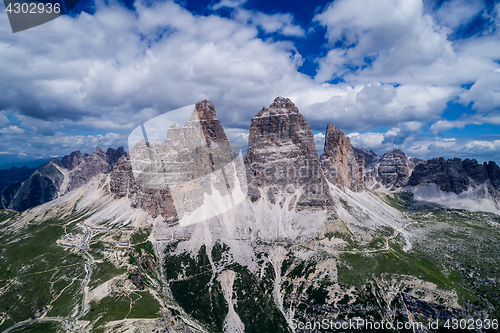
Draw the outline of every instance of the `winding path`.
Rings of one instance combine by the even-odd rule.
[[[82,288],[82,295],[83,293],[81,311],[73,321],[69,322],[68,320],[57,317],[49,317],[33,319],[30,319],[17,323],[3,331],[3,333],[6,333],[11,331],[22,326],[25,326],[33,324],[37,322],[49,322],[53,321],[62,323],[65,330],[69,332],[76,332],[80,331],[84,327],[77,322],[85,312],[85,304],[87,295],[86,288],[90,279],[92,273],[91,264],[95,261],[88,251],[89,247],[89,242],[91,238],[93,228],[89,226],[84,223],[81,223],[87,230],[80,247],[79,246],[80,250],[84,252],[88,258],[85,268],[86,274]],[[72,327],[68,326],[71,325]]]

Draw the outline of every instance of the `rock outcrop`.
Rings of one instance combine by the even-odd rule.
[[[496,163],[492,161],[479,165],[475,159],[468,159],[462,160],[458,158],[445,160],[443,157],[428,160],[425,163],[421,163],[416,166],[408,182],[408,186],[416,186],[422,184],[436,184],[441,191],[452,192],[458,194],[483,184],[487,185],[491,191],[500,189],[500,169]]]
[[[58,197],[60,188],[64,180],[64,174],[56,167],[55,163],[51,161],[37,170],[31,177],[20,186],[16,192],[4,193],[11,191],[7,188],[2,191],[2,197],[10,197],[11,201],[5,203],[6,207],[17,211],[23,211],[27,209],[50,201]]]
[[[347,187],[355,191],[361,191],[364,184],[364,167],[365,159],[363,154],[356,153],[351,146],[350,139],[345,136],[344,132],[337,128],[331,124],[327,125],[325,138],[324,153],[322,154],[321,163],[325,176],[332,184],[342,187]]]
[[[406,156],[400,149],[394,149],[379,157],[375,152],[358,147],[353,147],[354,151],[361,153],[365,156],[366,165],[365,170],[365,183],[368,188],[378,191],[395,191],[404,188],[410,190],[414,187],[425,184],[434,184],[442,191],[458,194],[482,185],[486,186],[489,192],[496,197],[500,197],[500,169],[496,163],[492,161],[488,163],[479,164],[475,159],[468,159],[462,160],[458,158],[451,159],[435,158],[425,161],[426,160]]]
[[[118,199],[124,197],[130,198],[132,202],[132,207],[137,208],[141,208],[151,213],[154,218],[160,215],[170,221],[175,222],[177,216],[176,211],[171,194],[169,189],[145,189],[138,186],[135,180],[133,173],[129,155],[124,155],[117,162],[110,175],[110,184],[109,191]]]
[[[371,168],[380,160],[381,156],[377,155],[373,150],[368,150],[360,147],[354,146],[352,146],[353,149],[355,153],[360,154],[364,156],[364,168],[365,172],[366,170]]]
[[[205,100],[196,104],[195,108],[197,113],[204,136],[207,143],[218,142],[228,142],[227,137],[223,128],[219,121],[216,117],[216,111],[212,101]]]
[[[4,188],[0,194],[0,207],[6,209],[12,209],[18,211],[23,211],[27,209],[50,201],[85,184],[95,176],[102,173],[109,173],[120,157],[127,154],[123,147],[117,149],[109,148],[106,153],[98,146],[95,152],[82,156],[81,151],[76,151],[64,157],[60,161],[54,158],[34,172],[27,180],[22,183],[17,182]]]
[[[212,195],[225,197],[229,196],[234,204],[238,204],[232,195],[238,184],[233,166],[235,156],[227,139],[225,132],[216,116],[215,109],[211,101],[205,100],[196,104],[192,114],[182,125],[173,123],[167,129],[167,135],[164,141],[147,142],[145,138],[137,142],[130,150],[130,157],[121,159],[111,174],[110,191],[117,197],[127,196],[132,199],[132,205],[147,210],[155,217],[160,215],[168,222],[174,222],[191,213],[209,201]],[[165,114],[155,121],[155,127],[150,129],[152,134],[161,129],[161,123],[171,123],[169,115]],[[241,163],[240,177],[245,178],[243,164]],[[203,217],[218,213],[212,208],[210,213]],[[145,123],[145,133],[151,124]]]
[[[85,184],[98,174],[105,174],[110,172],[120,157],[126,154],[124,147],[119,147],[118,149],[108,148],[106,152],[97,146],[96,150],[89,155],[82,157],[79,151],[72,153],[71,155],[63,157],[61,161],[61,165],[69,170],[68,176],[69,180],[67,186],[63,191],[65,193],[73,190]]]
[[[247,170],[247,175],[249,191],[249,195],[253,200],[261,196],[261,191],[265,191],[264,195],[272,202],[276,201],[276,196],[295,193],[298,189],[303,189],[304,195],[297,202],[298,207],[323,207],[331,202],[328,187],[318,157],[311,128],[292,101],[287,98],[277,97],[269,108],[264,108],[252,119],[249,136],[249,144],[248,151],[244,159]]]
[[[381,156],[380,160],[367,170],[365,178],[368,187],[374,190],[384,189],[392,191],[405,186],[408,181],[412,168],[413,164],[400,149],[393,149]]]
[[[75,168],[83,161],[83,157],[80,151],[79,150],[73,152],[69,155],[64,156],[61,160],[61,165],[68,170],[72,170]]]

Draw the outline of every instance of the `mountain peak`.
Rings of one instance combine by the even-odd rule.
[[[283,116],[295,114],[299,114],[299,110],[292,101],[288,98],[276,97],[273,102],[268,108],[264,107],[262,109],[255,117]]]
[[[198,114],[200,120],[205,120],[207,121],[216,119],[216,113],[215,108],[212,102],[206,99],[205,100],[198,102],[195,107]]]
[[[61,160],[61,162],[62,166],[69,170],[73,170],[74,168],[80,164],[83,159],[82,153],[78,150],[73,152],[69,155],[65,155]]]
[[[406,154],[400,149],[396,148],[394,148],[383,154],[382,156],[387,156],[394,155],[405,156],[406,158]]]
[[[329,133],[338,131],[337,127],[334,125],[330,123],[331,124],[327,124],[326,133],[327,136]],[[342,130],[341,132],[343,133]]]
[[[249,136],[249,148],[245,160],[249,182],[249,193],[252,198],[260,197],[260,188],[264,188],[270,201],[274,201],[276,196],[291,194],[300,188],[304,188],[306,195],[297,204],[301,206],[322,206],[330,199],[327,189],[327,184],[320,166],[315,146],[313,133],[305,118],[299,112],[297,108],[289,98],[277,97],[269,108],[264,108],[252,119]]]
[[[332,183],[336,185],[345,186],[353,190],[361,190],[364,183],[364,156],[355,152],[352,147],[349,139],[344,132],[332,124],[328,124],[326,129],[324,151],[321,162],[326,178]]]
[[[298,109],[292,101],[288,98],[280,97],[276,97],[272,104],[270,105],[269,109],[283,110],[283,109],[288,111],[291,113],[299,113]]]
[[[219,120],[216,117],[216,111],[214,106],[212,102],[208,100],[204,100],[197,103],[195,107],[195,111],[199,118],[200,123],[206,142],[227,142],[227,137],[224,130],[220,124]],[[193,112],[193,117],[195,114]]]

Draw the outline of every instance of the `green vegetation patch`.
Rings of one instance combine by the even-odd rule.
[[[233,288],[236,301],[235,310],[238,315],[245,326],[245,332],[249,333],[272,332],[288,332],[288,326],[282,314],[276,305],[272,296],[272,284],[268,283],[263,283],[245,267],[235,263],[227,268],[236,272],[237,276],[234,282]],[[270,271],[266,272],[268,276],[267,280],[274,280],[274,269],[270,266]]]
[[[453,288],[452,281],[444,276],[432,263],[423,258],[417,258],[412,254],[406,253],[394,244],[390,243],[391,252],[361,253],[354,254],[350,253],[345,253],[340,256],[342,260],[338,266],[338,274],[339,284],[345,287],[355,286],[358,289],[374,277],[380,278],[382,274],[399,275],[411,275],[436,284],[441,288],[449,289]]]
[[[107,260],[103,260],[103,262],[95,262],[92,266],[92,273],[91,278],[89,282],[89,287],[94,288],[103,283],[111,279],[116,276],[118,276],[127,272],[126,268],[117,267],[112,263]]]
[[[52,322],[35,322],[34,324],[21,326],[16,329],[9,331],[12,333],[48,333],[61,332],[65,331],[62,328],[62,323]]]
[[[30,223],[17,230],[3,231],[0,235],[0,244],[6,244],[0,248],[0,280],[6,288],[0,299],[0,311],[6,313],[10,318],[0,325],[0,331],[5,329],[18,322],[34,317],[35,313],[42,311],[50,304],[54,307],[50,312],[57,312],[61,316],[69,316],[81,293],[81,284],[85,274],[84,266],[86,262],[86,257],[71,247],[66,247],[56,243],[66,232],[64,228],[64,222],[56,218],[38,223]]]
[[[149,232],[143,229],[140,229],[135,232],[132,235],[130,240],[132,244],[138,244],[146,242],[148,237],[149,237]]]
[[[108,322],[112,321],[121,320],[127,318],[155,318],[159,317],[159,311],[161,307],[157,300],[148,292],[144,291],[145,292],[133,292],[128,295],[122,294],[117,294],[108,296],[102,299],[98,302],[91,302],[88,312],[80,319],[93,322],[93,327],[98,328]]]
[[[220,285],[215,278],[212,281],[212,269],[206,251],[206,247],[203,245],[194,259],[187,253],[177,256],[171,254],[176,249],[176,244],[172,244],[166,249],[167,255],[164,264],[166,278],[170,282],[170,286],[173,296],[185,311],[196,319],[207,324],[210,331],[222,331],[223,327],[223,322],[228,310]]]
[[[151,242],[149,241],[147,241],[140,244],[134,246],[134,249],[139,253],[141,253],[141,250],[143,250],[151,256],[156,259],[156,255],[155,255],[153,246]]]
[[[127,318],[155,318],[159,317],[159,312],[161,307],[158,301],[147,291],[137,292],[131,295],[131,297],[138,296],[134,301],[132,309],[129,314]]]

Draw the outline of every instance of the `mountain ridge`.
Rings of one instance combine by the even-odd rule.
[[[41,167],[35,170],[27,180],[21,183],[17,182],[9,185],[0,192],[0,208],[22,211],[47,202],[76,189],[88,183],[94,176],[105,173],[109,173],[120,157],[126,153],[123,147],[116,149],[110,148],[105,152],[98,146],[95,151],[90,154],[82,155],[80,151],[73,152],[69,155],[64,156],[60,161],[54,158]]]
[[[279,200],[280,193],[291,193],[302,186],[306,186],[300,197],[293,202],[311,210],[313,206],[322,207],[333,205],[325,186],[327,181],[341,188],[346,187],[355,191],[371,190],[384,192],[421,191],[423,187],[436,185],[438,192],[427,198],[419,198],[440,203],[440,193],[457,195],[485,186],[494,207],[500,195],[500,169],[494,161],[480,164],[475,160],[433,158],[426,161],[408,156],[399,149],[393,149],[381,155],[360,147],[352,146],[348,137],[333,124],[327,124],[323,154],[318,158],[311,128],[294,103],[289,98],[277,97],[268,108],[262,108],[252,119],[249,137],[249,148],[243,160],[247,171],[248,195],[255,201],[263,195],[273,202]],[[124,177],[124,184],[118,185],[120,177],[112,174],[120,158],[119,168],[123,171],[130,159],[122,159],[127,154],[123,147],[116,149],[110,148],[105,152],[98,146],[94,152],[84,155],[77,150],[59,160],[53,159],[35,171],[35,178],[18,184],[11,184],[0,192],[0,208],[10,208],[16,210],[24,210],[80,187],[99,174],[111,173],[114,185],[109,189],[119,198],[133,187],[133,174]],[[227,142],[227,137],[216,116],[215,108],[212,102],[205,100],[198,103],[195,108],[200,121],[206,142]],[[138,195],[135,205],[142,206],[141,199],[154,215],[160,215],[172,219],[175,214],[171,204],[166,204],[171,196],[166,189],[154,195],[150,190],[151,201],[145,193]],[[129,189],[122,188],[129,182]],[[139,188],[132,191],[137,195]]]

